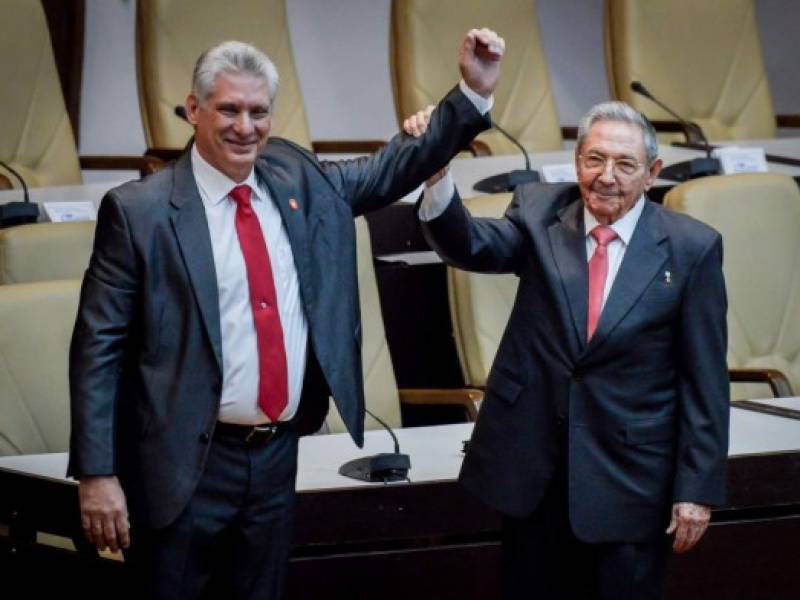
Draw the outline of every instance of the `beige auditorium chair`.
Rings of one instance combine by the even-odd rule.
[[[160,163],[152,158],[99,156],[79,157],[74,136],[66,109],[54,59],[47,22],[40,2],[28,0],[4,0],[0,22],[0,104],[3,112],[0,121],[0,160],[8,164],[21,175],[29,187],[72,185],[82,183],[81,169],[131,169],[146,173],[154,171]],[[4,175],[3,179],[12,183],[14,187],[20,185],[13,177]]]
[[[699,125],[710,140],[775,138],[776,124],[759,37],[753,0],[605,0],[605,53],[609,85],[614,97],[629,103],[655,121],[674,119],[650,100],[630,91],[631,81],[640,81],[660,100],[685,119]],[[778,119],[778,126],[800,126],[800,116],[785,116]]]
[[[400,405],[404,404],[427,405],[455,405],[463,407],[467,420],[473,420],[477,414],[475,403],[482,395],[474,390],[454,389],[410,389],[398,390],[385,333],[373,261],[372,251],[367,223],[362,216],[356,220],[357,260],[363,338],[362,349],[363,376],[365,389],[366,407],[393,428],[402,426]],[[332,433],[342,433],[346,429],[332,401],[331,408],[323,430]],[[375,429],[381,426],[368,414],[365,421],[365,429]]]
[[[795,181],[787,175],[763,173],[708,177],[687,182],[675,187],[665,196],[664,203],[668,208],[685,213],[711,225],[722,234],[724,246],[724,268],[729,304],[728,315],[729,337],[728,362],[733,381],[761,381],[771,384],[773,395],[789,395],[800,392],[800,191]],[[734,384],[732,392],[734,399],[769,396],[764,386]]]
[[[0,229],[0,284],[7,284],[66,279],[81,279],[89,263],[93,244],[95,225],[94,221],[28,224]]]
[[[31,454],[68,451],[69,433],[68,349],[77,310],[80,280],[63,280],[0,286],[0,416],[0,455]]]
[[[483,389],[511,312],[518,285],[518,278],[512,274],[485,274],[470,272],[448,267],[448,288],[451,316],[456,346],[465,380],[468,386]],[[464,205],[473,216],[479,217],[498,218],[502,217],[511,200],[510,192],[476,197],[465,200]]]
[[[407,116],[430,104],[435,104],[460,77],[453,58],[466,32],[478,24],[496,30],[506,39],[507,47],[503,62],[503,75],[496,91],[492,117],[501,127],[517,138],[528,151],[554,151],[562,149],[562,136],[537,20],[534,0],[392,0],[390,54],[396,111],[399,124]],[[520,151],[496,130],[489,130],[477,138],[493,154],[514,154]]]
[[[136,30],[137,71],[141,113],[149,155],[172,158],[185,147],[192,134],[191,125],[175,115],[175,107],[183,106],[190,87],[195,61],[201,53],[212,45],[233,39],[250,43],[264,51],[274,63],[279,73],[280,83],[270,135],[283,137],[316,152],[354,152],[375,150],[383,144],[374,141],[326,142],[312,142],[292,52],[284,0],[231,0],[227,2],[206,3],[198,10],[195,0],[138,0],[137,5]]]

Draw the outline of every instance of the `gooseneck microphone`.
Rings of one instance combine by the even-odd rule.
[[[476,191],[484,193],[500,193],[509,191],[513,191],[515,187],[522,184],[540,181],[540,177],[538,172],[531,169],[530,161],[527,152],[520,142],[494,121],[492,121],[492,127],[514,144],[520,151],[524,157],[525,165],[525,170],[516,170],[491,176],[478,181],[473,187]]]
[[[39,208],[37,204],[30,202],[28,188],[24,179],[18,172],[5,162],[0,161],[0,165],[10,173],[20,182],[23,192],[23,202],[10,202],[6,204],[0,205],[0,227],[4,227],[26,223],[37,222],[39,215]]]
[[[369,410],[364,411],[371,416],[389,432],[394,444],[394,453],[381,453],[348,461],[340,467],[339,473],[344,476],[363,481],[372,482],[390,482],[408,480],[407,474],[411,466],[409,456],[400,452],[398,439],[390,426]]]
[[[672,116],[686,128],[688,141],[689,143],[702,145],[706,152],[706,157],[693,159],[668,166],[662,169],[659,178],[682,182],[686,180],[709,175],[717,175],[720,171],[720,161],[711,156],[712,148],[701,127],[695,123],[686,120],[658,99],[639,81],[632,81],[629,87],[632,91],[648,99],[663,109]]]

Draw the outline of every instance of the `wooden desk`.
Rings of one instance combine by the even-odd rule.
[[[317,436],[302,439],[300,446],[295,547],[290,564],[290,599],[348,598],[488,599],[498,597],[501,518],[461,490],[454,480],[461,465],[461,442],[470,435],[470,424],[399,430],[401,448],[412,456],[411,484],[364,484],[341,477],[336,472],[341,462],[362,454],[388,450],[391,444],[385,431],[367,432],[365,450],[358,451],[346,435]],[[736,409],[732,410],[728,505],[716,511],[706,539],[689,555],[674,558],[668,598],[694,599],[723,598],[796,599],[800,581],[795,559],[800,551],[800,421]],[[34,543],[30,531],[42,530],[63,535],[77,532],[78,522],[76,485],[63,477],[66,454],[0,458],[0,522],[12,523],[13,539],[5,539],[0,546],[0,571],[21,578],[26,570],[47,568],[51,576],[27,582],[36,590],[47,588],[53,581],[62,586],[65,578],[116,585],[121,577],[121,563],[50,549]],[[800,398],[790,402],[800,409]]]

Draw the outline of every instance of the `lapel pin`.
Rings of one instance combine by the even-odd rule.
[[[290,198],[288,204],[291,210],[296,210],[299,208],[299,204],[297,200],[293,198]]]
[[[664,282],[667,284],[671,284],[672,278],[672,276],[671,271],[668,270],[664,272]]]

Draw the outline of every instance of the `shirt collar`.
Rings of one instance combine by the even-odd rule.
[[[251,200],[265,200],[258,184],[254,168],[252,168],[246,179],[241,184],[234,181],[213,166],[201,156],[194,143],[191,150],[191,159],[194,176],[197,184],[210,204],[215,206],[222,202],[237,185],[249,185],[252,190]]]
[[[619,239],[627,246],[629,243],[644,207],[645,199],[644,193],[636,202],[632,208],[619,219],[609,226],[617,233]],[[583,210],[584,212],[585,236],[589,236],[591,231],[600,224],[592,213],[584,206]]]

